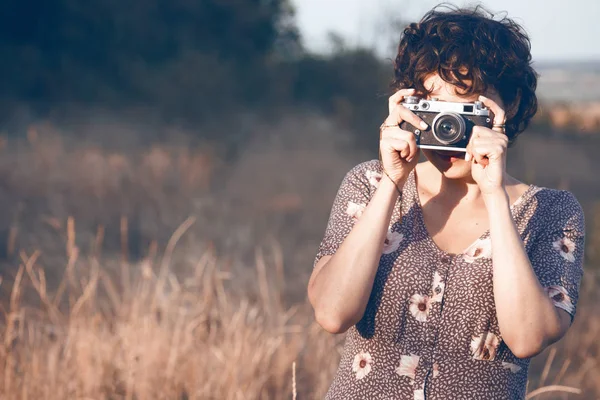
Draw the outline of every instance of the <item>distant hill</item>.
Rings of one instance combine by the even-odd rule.
[[[586,102],[591,101],[596,102],[600,101],[600,60],[591,60],[589,61],[573,61],[569,62],[563,61],[552,62],[548,61],[539,62],[535,62],[534,66],[540,74],[538,90],[538,96],[542,101],[551,102]]]

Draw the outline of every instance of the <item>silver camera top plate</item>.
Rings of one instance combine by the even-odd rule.
[[[414,96],[408,96],[401,104],[405,107],[413,111],[430,112],[441,113],[452,112],[464,115],[486,116],[490,116],[490,110],[484,106],[482,102],[478,101],[471,103],[452,102],[440,101],[437,99],[424,99]]]

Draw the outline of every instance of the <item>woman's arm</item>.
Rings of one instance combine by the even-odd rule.
[[[328,259],[322,258],[315,266],[308,285],[308,297],[315,311],[316,320],[323,328],[332,333],[342,333],[361,319],[364,314],[372,289],[395,204],[407,178],[418,162],[419,150],[413,133],[400,129],[399,125],[403,121],[409,122],[413,125],[427,128],[427,124],[411,111],[400,104],[404,97],[415,94],[415,89],[401,89],[388,99],[389,114],[380,130],[380,161],[384,172],[384,176],[359,219],[353,223],[343,211],[348,201],[347,196],[359,199],[359,185],[351,173],[346,176],[333,206],[329,225],[343,232],[326,232],[326,241],[327,253],[334,255]]]
[[[503,339],[515,356],[522,358],[532,357],[562,337],[570,326],[571,316],[565,311],[556,307],[539,281],[531,264],[511,215],[509,200],[505,190],[484,197],[488,211],[492,241],[493,277],[494,296],[499,327]]]
[[[311,275],[308,286],[308,297],[315,311],[315,317],[318,323],[326,330],[332,333],[342,333],[361,319],[366,309],[367,303],[370,296],[395,203],[399,195],[398,191],[393,182],[384,176],[373,196],[360,217],[333,256],[322,258],[316,265]],[[398,187],[402,188],[404,182],[398,182]]]
[[[494,127],[490,129],[479,126],[474,127],[466,159],[472,161],[471,172],[481,191],[488,213],[492,246],[494,297],[499,327],[503,339],[512,352],[519,358],[526,358],[538,354],[546,347],[561,338],[566,332],[574,315],[582,269],[584,231],[583,222],[583,213],[579,204],[572,196],[559,196],[551,201],[561,206],[564,210],[546,210],[557,217],[544,223],[534,245],[534,249],[528,256],[511,215],[509,198],[504,185],[506,161],[506,151],[508,140],[502,129],[505,119],[504,109],[494,100],[481,96],[480,100],[495,113]],[[566,252],[561,249],[566,246]]]

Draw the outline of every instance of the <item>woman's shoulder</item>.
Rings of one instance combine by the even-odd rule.
[[[382,173],[382,167],[380,161],[377,159],[370,159],[372,160],[363,161],[351,168],[352,169],[348,172],[354,175],[367,175],[367,172],[376,173]]]
[[[382,176],[382,169],[380,161],[377,159],[370,160],[361,162],[350,169],[346,174],[342,182],[342,187],[347,188],[350,190],[359,190],[366,198],[370,198],[376,188],[381,180]]]
[[[551,188],[540,186],[532,185],[533,189],[532,191],[538,207],[542,207],[546,209],[550,209],[554,210],[559,209],[563,210],[570,208],[581,209],[581,205],[574,194],[568,190]]]
[[[531,206],[538,220],[544,220],[546,225],[551,226],[555,224],[564,224],[570,221],[572,223],[576,221],[580,228],[583,228],[584,220],[584,215],[583,208],[573,193],[567,190],[542,187],[533,185]]]
[[[364,161],[357,164],[349,170],[346,174],[346,179],[349,179],[371,185],[376,186],[381,179],[382,175],[382,167],[380,161],[377,159],[371,159],[373,160]]]

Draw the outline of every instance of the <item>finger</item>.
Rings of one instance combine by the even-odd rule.
[[[415,93],[415,89],[409,88],[411,89],[403,89],[399,90],[389,98],[389,113],[391,114],[393,109],[406,97],[414,94]]]
[[[472,133],[472,137],[473,139],[482,138],[488,138],[497,137],[500,132],[491,129],[484,126],[476,125],[474,126],[473,127]]]
[[[471,161],[473,157],[472,154],[472,146],[471,142],[469,142],[466,148],[465,161],[467,161],[467,162]]]
[[[404,121],[408,122],[415,127],[424,130],[428,128],[428,124],[410,110],[402,105],[397,105],[395,109],[391,113],[388,118],[392,124],[399,124]]]
[[[474,133],[471,138],[467,146],[467,153],[465,156],[465,161],[473,161],[473,163],[478,164],[486,165],[485,154],[481,154],[479,150],[482,145],[481,138]]]
[[[470,142],[478,140],[491,141],[495,143],[499,143],[506,148],[508,145],[508,138],[505,133],[502,129],[493,130],[483,126],[477,125],[473,127],[473,133]]]
[[[477,153],[481,154],[489,159],[500,159],[504,153],[504,149],[500,143],[488,143],[481,145],[474,145],[474,148]]]
[[[401,139],[393,138],[386,138],[383,145],[388,146],[389,149],[397,151],[402,159],[407,159],[410,153],[410,147],[407,141]]]
[[[475,145],[497,145],[503,147],[505,150],[508,144],[508,139],[506,135],[502,133],[495,131],[489,129],[484,127],[478,126],[473,127],[473,134],[469,142]]]
[[[489,160],[500,160],[504,152],[504,148],[500,143],[494,142],[489,143],[481,144],[474,144],[473,147],[474,156],[477,162],[486,166],[489,162]]]
[[[484,153],[479,152],[477,148],[473,148],[472,153],[472,158],[474,163],[477,164],[486,165],[490,162],[489,161],[487,157]]]
[[[477,126],[474,126],[473,129],[472,134],[466,147],[466,151],[465,160],[467,161],[476,160],[475,157],[475,152],[474,148],[476,143],[480,143],[481,133],[481,132],[477,130]]]
[[[399,139],[390,139],[393,147],[399,152],[401,158],[406,160],[408,157],[410,153],[410,148],[409,144],[405,140]]]
[[[504,125],[506,122],[506,115],[504,110],[496,101],[482,95],[478,99],[494,114],[493,125]],[[503,128],[494,128],[494,130],[500,132],[504,133]]]
[[[408,143],[410,150],[409,154],[407,157],[407,161],[412,161],[412,159],[418,155],[419,149],[417,145],[416,140],[414,133],[400,129],[395,130],[391,130],[386,134],[391,138],[402,140]]]

